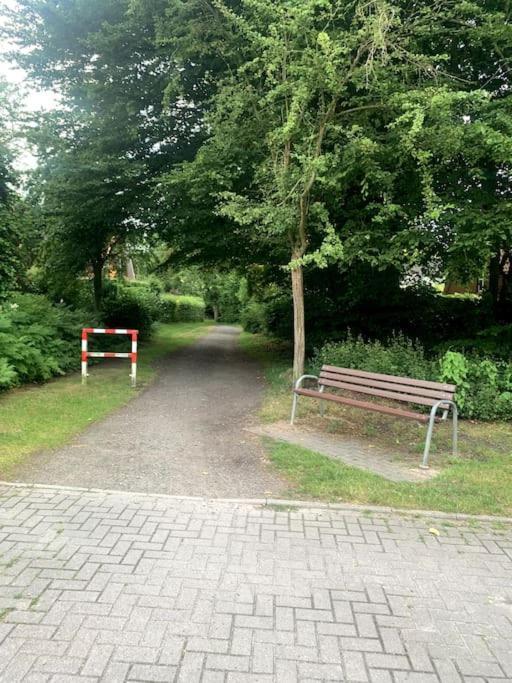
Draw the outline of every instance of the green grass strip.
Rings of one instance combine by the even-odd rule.
[[[370,472],[353,467],[295,445],[267,440],[271,460],[278,470],[289,479],[293,487],[293,496],[332,502],[349,502],[362,504],[474,514],[512,515],[512,457],[490,453],[484,461],[460,460],[452,464],[431,480],[421,483],[392,482]]]

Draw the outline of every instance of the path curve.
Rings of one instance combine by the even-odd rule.
[[[173,353],[158,362],[158,377],[154,383],[126,406],[105,419],[92,425],[64,447],[35,455],[14,471],[10,478],[25,482],[209,497],[256,497],[279,494],[286,485],[269,467],[259,439],[244,429],[257,421],[255,415],[262,398],[263,380],[260,366],[243,353],[239,346],[239,327],[215,326],[212,331],[191,345]]]

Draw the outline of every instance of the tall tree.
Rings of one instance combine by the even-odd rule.
[[[171,106],[163,105],[171,59],[154,40],[153,18],[131,9],[129,0],[73,0],[63,3],[52,0],[20,0],[16,11],[8,12],[4,33],[15,47],[11,55],[36,84],[52,88],[59,93],[61,108],[34,122],[28,134],[38,149],[40,181],[40,197],[50,228],[48,243],[60,243],[54,258],[74,276],[84,268],[92,268],[96,305],[101,299],[101,272],[114,247],[126,242],[128,235],[145,241],[156,229],[152,184],[153,179],[174,163],[192,155],[199,132],[194,112],[179,102]]]
[[[38,198],[45,224],[44,250],[46,269],[76,277],[89,271],[92,277],[95,307],[101,308],[104,269],[108,260],[122,250],[129,237],[140,229],[140,224],[136,217],[144,191],[144,164],[127,156],[124,142],[110,126],[104,126],[104,120],[98,117],[83,116],[78,119],[75,113],[54,112],[46,116],[32,136],[37,140],[43,162],[38,170],[34,193]],[[129,138],[129,130],[125,129],[124,135]]]

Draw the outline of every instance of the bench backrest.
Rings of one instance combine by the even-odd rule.
[[[332,366],[323,365],[319,378],[319,385],[331,388],[337,388],[347,391],[427,406],[432,406],[442,399],[453,400],[456,385],[389,375]]]

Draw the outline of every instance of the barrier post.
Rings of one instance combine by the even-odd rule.
[[[131,342],[132,346],[131,351],[131,383],[132,387],[136,387],[137,365],[137,344],[138,330],[131,330]]]
[[[82,329],[81,356],[81,368],[82,384],[86,384],[88,374],[87,370],[88,366],[88,333],[86,329]]]

